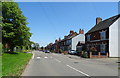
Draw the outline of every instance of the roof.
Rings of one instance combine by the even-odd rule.
[[[66,36],[67,37],[61,40],[62,41],[69,40],[78,35],[77,32],[74,32],[74,34],[70,34]]]
[[[87,32],[87,33],[91,33],[97,31],[108,28],[110,26],[120,17],[120,14],[117,15],[112,17],[111,17],[105,20],[100,22],[100,23],[96,25]]]
[[[66,39],[71,39],[76,36],[78,35],[75,31],[73,34],[69,34]]]

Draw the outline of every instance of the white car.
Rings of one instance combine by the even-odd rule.
[[[69,50],[68,53],[71,54],[76,54],[78,53],[74,50]]]

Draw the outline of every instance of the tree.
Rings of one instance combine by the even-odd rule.
[[[45,48],[42,46],[41,49],[42,50]]]
[[[39,49],[39,44],[38,43],[34,43],[34,49],[37,50]]]
[[[18,6],[18,4],[14,2],[3,2],[2,5],[2,23],[3,21],[2,26],[2,41],[3,45],[8,44],[10,48],[11,51],[13,51],[14,47],[17,46],[21,46],[25,45],[25,46],[30,44],[30,41],[29,40],[32,34],[29,32],[30,30],[31,29],[26,26],[28,23],[26,21],[27,18],[22,14],[22,12]]]

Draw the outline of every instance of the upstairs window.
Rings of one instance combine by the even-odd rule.
[[[106,31],[102,31],[101,33],[100,31],[100,38],[101,40],[105,40],[106,38]]]
[[[67,40],[67,45],[70,45],[71,44],[71,40]]]
[[[90,35],[87,35],[87,41],[90,41]]]

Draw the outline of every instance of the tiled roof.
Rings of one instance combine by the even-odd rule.
[[[96,25],[91,29],[86,33],[90,33],[100,30],[105,29],[112,25],[120,16],[120,14],[117,15],[112,17],[111,17],[105,20],[100,22],[100,23]]]

